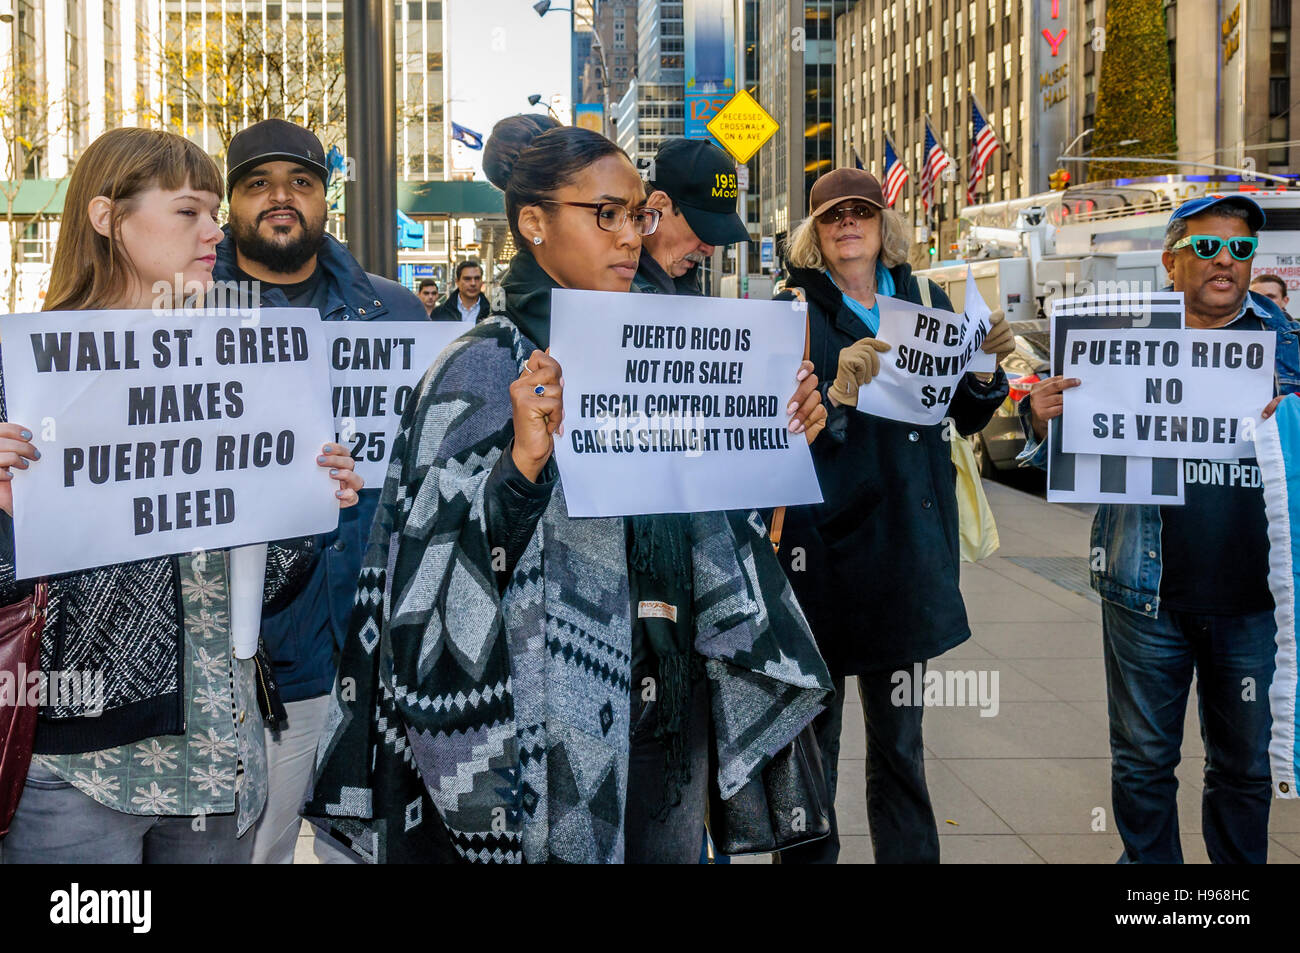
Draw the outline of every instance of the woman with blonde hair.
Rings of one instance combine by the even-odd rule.
[[[912,679],[917,668],[970,637],[959,585],[955,476],[945,424],[922,426],[877,417],[856,411],[857,396],[890,357],[890,345],[877,339],[880,294],[951,311],[946,294],[911,274],[906,226],[899,214],[886,207],[879,181],[860,169],[838,169],[819,178],[810,192],[811,215],[795,229],[786,250],[789,292],[798,289],[808,304],[810,355],[818,378],[827,382],[828,426],[811,450],[825,502],[788,510],[781,558],[837,687],[837,698],[815,723],[833,803],[846,676],[856,676],[866,723],[867,813],[876,862],[938,862],[937,831],[925,781],[920,709],[910,693],[896,704],[897,671]],[[964,436],[982,429],[1009,391],[1001,370],[988,381],[964,375],[947,413]],[[833,812],[831,837],[781,854],[783,862],[836,862],[839,847]],[[1000,356],[1012,350],[1010,328],[999,317],[982,347]]]
[[[8,834],[1,843],[3,863],[207,863],[248,861],[254,838],[245,835],[262,810],[266,795],[263,707],[274,707],[258,662],[234,659],[230,621],[230,580],[225,549],[93,568],[48,578],[48,608],[40,646],[40,670],[94,672],[103,686],[97,698],[53,699],[39,711],[31,766]],[[222,233],[217,223],[223,179],[215,163],[195,144],[168,132],[123,127],[106,133],[86,148],[70,179],[45,310],[147,309],[157,305],[155,286],[207,288]],[[12,478],[42,464],[29,422],[0,422],[0,605],[9,605],[31,595],[33,580],[15,580]],[[316,558],[313,537],[270,544],[263,603],[271,607],[292,596]],[[345,449],[330,442],[316,460],[338,483],[339,506],[355,506],[361,482]],[[3,382],[0,378],[0,414],[4,419]]]

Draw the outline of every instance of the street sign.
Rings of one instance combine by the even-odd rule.
[[[708,122],[707,129],[739,163],[746,163],[779,128],[778,124],[747,91],[742,89]]]

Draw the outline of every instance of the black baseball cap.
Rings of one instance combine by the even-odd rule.
[[[736,211],[737,195],[735,164],[723,151],[707,141],[681,138],[665,140],[655,155],[650,188],[665,192],[681,210],[691,228],[703,243],[716,246],[725,246],[749,240],[748,230]]]
[[[318,173],[323,184],[328,185],[329,173],[324,150],[318,137],[308,130],[289,121],[274,118],[260,121],[240,131],[231,139],[227,152],[227,185],[229,194],[246,171],[263,162],[276,161],[298,162]]]

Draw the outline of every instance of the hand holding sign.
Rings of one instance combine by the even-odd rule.
[[[807,443],[811,445],[817,436],[825,426],[827,412],[821,401],[818,378],[813,372],[814,366],[810,360],[803,360],[796,375],[796,380],[799,385],[787,408],[787,415],[792,417],[789,427],[792,433],[805,433]]]
[[[1014,335],[1010,326],[1005,319],[1005,311],[999,308],[989,313],[990,328],[981,345],[981,349],[984,353],[994,355],[998,361],[1015,350]]]
[[[1063,410],[1063,391],[1080,385],[1081,381],[1076,378],[1068,378],[1058,375],[1040,381],[1032,385],[1029,397],[1030,401],[1031,421],[1037,439],[1041,441],[1046,437],[1048,422],[1060,416]]]
[[[837,376],[827,394],[836,404],[855,406],[858,401],[858,391],[880,373],[880,354],[891,350],[891,345],[876,338],[864,338],[841,350],[839,355]]]
[[[323,447],[323,454],[317,458],[318,465],[329,470],[330,475],[339,482],[340,488],[334,494],[340,499],[340,508],[347,508],[356,505],[358,501],[358,491],[363,488],[364,482],[359,474],[355,473],[355,461],[343,446],[327,442]]]
[[[553,436],[561,433],[563,418],[563,388],[560,365],[546,353],[535,349],[526,361],[521,375],[510,387],[514,432],[512,456],[516,466],[529,480],[536,482],[538,476],[553,452]]]
[[[32,433],[20,424],[6,423],[0,425],[0,509],[11,516],[13,515],[12,490],[10,483],[13,477],[11,467],[16,467],[21,470],[27,469],[29,459],[33,461],[40,459],[40,453],[30,441]]]

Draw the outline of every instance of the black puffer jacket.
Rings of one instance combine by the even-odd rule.
[[[788,509],[780,557],[830,670],[835,677],[889,669],[937,656],[970,637],[959,585],[958,522],[954,470],[943,425],[921,426],[875,417],[850,408],[833,406],[825,394],[837,375],[839,352],[871,332],[843,303],[841,294],[822,272],[792,268],[788,286],[802,288],[807,296],[812,358],[828,411],[827,429],[811,446],[824,503]],[[961,381],[948,411],[962,435],[982,430],[1009,391],[1001,370],[987,386],[968,373]],[[891,269],[899,298],[920,304],[919,288],[908,264]],[[951,309],[951,303],[940,289],[933,288],[933,307]]]
[[[88,713],[89,708],[41,707],[34,748],[37,754],[70,754],[105,749],[159,735],[185,732],[184,637],[178,556],[114,565],[50,577],[47,618],[41,641],[40,666],[43,672],[78,670],[104,673],[105,705],[101,714]],[[316,552],[315,537],[272,543],[268,551],[263,612],[270,613],[293,597],[312,570]],[[9,605],[31,595],[35,580],[15,580],[13,519],[0,511],[0,605]],[[0,375],[0,420],[8,421]]]

